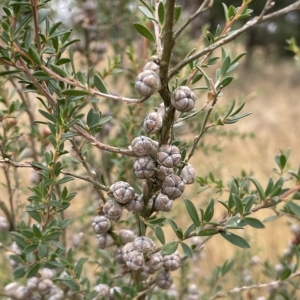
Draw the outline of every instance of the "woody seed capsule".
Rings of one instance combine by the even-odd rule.
[[[159,75],[160,67],[158,64],[153,61],[150,61],[146,63],[143,69],[143,71],[150,70],[154,72],[158,75]]]
[[[173,283],[173,279],[171,275],[168,271],[162,271],[158,273],[156,278],[155,281],[157,285],[158,286],[162,289],[169,289]]]
[[[135,194],[135,196],[131,201],[126,204],[125,203],[125,208],[129,211],[135,212],[139,212],[143,210],[144,208],[144,206],[143,195],[141,195]]]
[[[138,178],[144,179],[148,179],[152,177],[155,171],[155,162],[149,157],[138,157],[140,158],[136,158],[133,166],[133,170],[135,174]]]
[[[105,298],[109,297],[110,289],[110,287],[108,285],[104,284],[99,284],[95,286],[93,290],[97,291],[98,293],[96,297],[97,300],[103,299],[105,296]]]
[[[164,256],[163,260],[163,264],[166,270],[168,271],[172,271],[176,270],[180,267],[181,261],[181,259],[179,255],[177,254],[171,254],[173,255],[168,255]]]
[[[123,181],[119,181],[112,185],[110,188],[113,193],[114,198],[115,198],[119,203],[124,204],[129,202],[134,198],[135,194],[134,190],[129,183]]]
[[[148,97],[155,93],[160,89],[161,85],[160,79],[158,75],[153,71],[149,70],[145,70],[138,75],[136,80],[135,87],[136,90],[141,96]]]
[[[134,245],[135,249],[143,253],[145,253],[149,251],[154,249],[155,248],[155,244],[154,243],[151,239],[144,236],[140,236],[140,237],[135,238],[133,242],[133,247]]]
[[[111,200],[110,200],[106,202],[103,207],[103,211],[106,217],[111,220],[116,221],[120,219],[122,211],[122,207],[113,201]]]
[[[165,167],[169,168],[173,168],[174,166],[178,165],[181,160],[181,156],[180,151],[177,147],[173,145],[165,144],[166,145],[162,145],[158,150],[157,155],[157,161],[162,165]]]
[[[197,99],[196,95],[192,92],[190,88],[186,86],[181,86],[174,90],[174,91],[171,96],[171,103],[173,107],[177,110],[181,112],[187,112],[193,109],[195,104],[195,102]]]
[[[193,184],[195,180],[195,170],[191,164],[187,164],[182,170],[180,174],[180,176],[183,180],[185,184]]]
[[[155,148],[154,141],[147,137],[143,136],[138,136],[140,137],[136,137],[131,143],[130,148],[134,153],[137,156],[146,156],[150,155]]]
[[[158,169],[158,171],[156,173],[155,177],[160,180],[162,181],[163,180],[169,175],[174,174],[174,172],[173,168],[168,168],[161,165]]]
[[[122,243],[122,244],[126,244],[133,241],[135,237],[135,235],[133,231],[132,230],[122,229],[121,229],[118,234],[120,239]]]
[[[155,210],[158,211],[163,211],[167,212],[171,211],[173,202],[174,201],[170,200],[168,196],[161,193],[160,193],[155,200],[154,207]]]
[[[183,181],[179,176],[173,174],[168,176],[164,179],[162,186],[162,193],[168,196],[172,200],[177,198],[180,197],[183,192],[185,188],[185,185]]]
[[[163,263],[163,258],[160,252],[159,252],[152,254],[148,259],[146,263],[149,268],[149,272],[152,274],[159,269],[160,269]]]
[[[111,227],[111,223],[109,219],[102,215],[97,215],[99,216],[96,216],[92,224],[93,229],[95,233],[99,234],[103,234],[107,232],[110,228]]]
[[[162,115],[157,112],[151,112],[144,120],[143,126],[146,132],[146,133],[150,134],[149,133],[153,134],[159,132],[162,127]]]
[[[97,240],[98,244],[101,249],[104,249],[108,247],[113,245],[114,243],[114,241],[111,235],[107,233],[103,234],[97,234]]]
[[[134,250],[129,253],[125,260],[127,266],[132,270],[136,270],[140,269],[143,264],[144,260],[143,258],[143,254],[140,252],[136,250]]]

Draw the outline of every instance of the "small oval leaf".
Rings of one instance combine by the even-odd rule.
[[[155,43],[155,38],[151,31],[143,25],[139,23],[134,23],[134,26],[137,31],[143,36],[152,42]]]

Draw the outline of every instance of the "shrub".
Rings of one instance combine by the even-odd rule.
[[[272,208],[275,213],[273,219],[285,215],[297,219],[300,215],[300,206],[293,201],[299,198],[300,171],[287,171],[288,152],[283,151],[275,157],[277,180],[270,178],[266,187],[253,177],[246,175],[230,180],[228,186],[211,173],[207,176],[196,176],[195,167],[189,162],[196,151],[202,151],[203,136],[219,126],[228,126],[251,114],[243,111],[245,103],[237,104],[234,100],[226,107],[215,108],[224,90],[228,90],[233,78],[229,73],[236,69],[245,52],[235,56],[223,46],[256,25],[298,8],[299,1],[271,14],[267,10],[274,4],[268,1],[260,15],[251,17],[250,1],[243,0],[240,7],[223,5],[226,23],[224,27],[218,26],[215,33],[205,32],[201,49],[191,49],[182,56],[174,57],[188,48],[176,49],[176,45],[184,42],[184,33],[191,22],[213,5],[213,1],[204,1],[193,15],[187,16],[173,0],[159,1],[142,1],[138,7],[141,14],[130,28],[140,34],[127,49],[127,62],[116,39],[112,41],[116,53],[109,59],[108,66],[100,71],[95,66],[103,57],[106,48],[98,44],[97,15],[105,3],[85,1],[79,11],[86,19],[80,19],[86,43],[85,48],[72,37],[72,30],[63,28],[61,22],[52,22],[54,17],[47,1],[9,1],[3,8],[0,51],[1,73],[1,162],[8,201],[0,201],[3,215],[0,219],[0,229],[3,249],[7,249],[14,279],[9,275],[3,279],[4,290],[0,294],[9,299],[151,299],[199,299],[202,288],[189,281],[186,274],[198,258],[205,243],[216,234],[240,248],[250,248],[249,242],[235,231],[248,225],[257,228],[264,228],[263,222],[253,216],[258,210]],[[212,272],[208,290],[203,289],[202,299],[214,299],[256,288],[269,287],[270,297],[280,294],[291,300],[297,287],[288,288],[282,284],[299,275],[298,271],[300,230],[293,226],[294,238],[274,277],[274,266],[264,266],[270,277],[269,283],[239,287],[223,293],[217,280],[233,269],[234,261],[226,261]],[[216,200],[212,199],[201,206],[184,197],[186,185],[195,183],[204,188],[215,186],[220,194],[226,188],[229,194],[226,201],[217,201],[224,207],[224,216],[218,220],[215,211]],[[66,216],[75,197],[79,198],[83,206],[73,219]],[[24,205],[25,188],[20,180],[20,169],[26,169],[30,193]],[[126,97],[113,90],[116,82],[126,82],[126,92],[135,96]],[[136,1],[126,1],[125,16],[130,20],[137,5]],[[139,59],[135,49],[142,37],[147,60]],[[73,51],[79,51],[83,54],[88,67],[79,67]],[[249,22],[233,31],[231,26],[241,18],[248,18]],[[180,270],[180,289],[175,289],[173,275],[175,270]],[[108,24],[120,29],[111,17],[113,7],[107,10]],[[172,209],[181,202],[185,203],[180,214],[172,214]],[[286,172],[296,181],[293,187],[287,187]],[[179,218],[187,218],[189,225],[185,228],[180,228]],[[213,80],[210,71],[219,60]],[[169,237],[167,226],[173,231],[175,239]],[[127,32],[124,41],[137,35]],[[123,19],[121,24],[127,27],[131,25]],[[183,130],[188,125],[190,135]],[[258,263],[253,257],[252,264]]]

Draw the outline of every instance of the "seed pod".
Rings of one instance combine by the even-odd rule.
[[[126,258],[125,263],[126,261],[126,265],[132,270],[136,270],[140,269],[143,264],[144,260],[143,255],[142,253],[136,250],[132,251],[131,251]]]
[[[129,202],[134,198],[135,194],[134,190],[129,183],[122,181],[118,181],[120,182],[117,182],[110,187],[110,189],[113,193],[114,198],[119,202],[119,203],[124,204]]]
[[[174,300],[178,298],[178,292],[177,292],[175,284],[172,284],[172,285],[167,292],[168,299],[174,299]]]
[[[110,288],[110,292],[109,297],[110,300],[116,300],[121,298],[115,296],[115,291],[122,297],[123,294],[122,289],[123,288],[119,287],[115,286],[115,287]]]
[[[0,216],[0,232],[5,232],[9,230],[10,226],[9,222],[6,217],[2,216]]]
[[[169,168],[173,168],[174,166],[178,165],[181,160],[181,157],[180,150],[175,146],[167,144],[164,145],[163,145],[158,149],[157,156],[157,161],[162,165],[165,167]]]
[[[197,99],[196,95],[192,92],[190,88],[186,86],[181,86],[174,90],[174,91],[171,96],[171,103],[173,107],[177,110],[181,112],[187,112],[193,109],[195,104],[195,102]]]
[[[195,170],[191,164],[187,164],[182,170],[180,173],[180,177],[181,177],[185,184],[193,184],[195,180]]]
[[[141,195],[135,194],[135,197],[129,203],[125,204],[125,208],[129,211],[135,212],[139,212],[143,210],[144,208],[144,206],[143,195]]]
[[[107,233],[104,234],[97,234],[97,235],[96,239],[97,237],[98,246],[102,249],[104,249],[113,245],[114,243],[114,241],[111,235]]]
[[[149,272],[152,274],[159,269],[160,269],[163,263],[163,258],[160,252],[158,252],[149,256],[149,257],[146,263],[149,268]]]
[[[44,279],[48,279],[52,280],[55,276],[56,278],[57,272],[53,269],[45,268],[41,268],[43,269],[40,269],[39,273],[40,273],[42,278]]]
[[[180,197],[184,190],[185,186],[183,180],[178,176],[173,174],[168,176],[164,179],[162,186],[162,193],[167,195],[169,198],[173,200],[179,197]]]
[[[38,285],[38,290],[41,295],[44,296],[50,293],[50,290],[53,285],[53,284],[52,280],[48,279],[43,279],[45,280],[40,281]]]
[[[150,138],[143,136],[138,136],[140,137],[136,137],[131,143],[130,149],[133,151],[136,156],[147,156],[151,154],[155,147],[154,143],[153,142]]]
[[[14,292],[14,295],[13,295],[16,299],[25,300],[29,298],[27,297],[29,297],[31,293],[30,292],[27,288],[28,287],[23,286],[19,286]]]
[[[191,294],[198,295],[199,291],[198,286],[195,284],[190,284],[188,288],[188,294]]]
[[[133,166],[133,170],[135,174],[138,178],[144,179],[148,179],[152,177],[155,171],[155,162],[149,157],[140,157],[136,158]]]
[[[63,300],[65,299],[64,295],[64,291],[59,288],[55,286],[53,286],[50,291],[50,295],[47,298],[47,300]]]
[[[135,237],[135,235],[133,231],[132,230],[122,229],[121,229],[118,234],[120,239],[122,243],[122,244],[126,244],[132,242],[133,242],[133,241]]]
[[[145,253],[149,251],[154,249],[155,248],[155,244],[150,238],[143,236],[139,236],[141,237],[136,237],[133,242],[133,247],[134,245],[135,249],[143,253]]]
[[[160,193],[156,198],[154,205],[154,209],[157,211],[163,211],[167,212],[171,211],[173,202],[174,201],[170,200],[168,196]]]
[[[136,79],[135,88],[138,93],[139,94],[144,97],[148,97],[155,93],[160,89],[161,85],[160,79],[158,75],[153,71],[149,70],[145,70],[138,75]]]
[[[109,219],[102,215],[97,215],[99,216],[96,216],[92,224],[93,229],[96,234],[103,234],[107,232],[110,228],[111,227],[111,223]]]
[[[168,271],[160,271],[157,275],[155,281],[157,285],[158,286],[162,289],[169,289],[173,283],[173,279],[171,275]]]
[[[17,288],[21,286],[16,282],[12,282],[8,284],[4,287],[4,289],[5,293],[9,296],[14,296],[14,294]]]
[[[106,217],[111,220],[116,221],[120,219],[122,211],[122,207],[115,202],[111,200],[110,200],[106,202],[103,207],[103,211]]]
[[[98,292],[98,293],[95,299],[99,300],[105,298],[109,297],[110,291],[110,287],[106,284],[100,284],[96,285],[93,289],[94,290]]]
[[[27,280],[27,285],[26,285],[28,290],[30,291],[34,291],[37,290],[39,281],[39,278],[37,277],[32,277]]]
[[[163,264],[166,270],[168,271],[172,271],[176,270],[180,267],[181,261],[181,259],[179,255],[177,254],[170,254],[172,255],[168,255],[164,256],[163,260]]]
[[[146,280],[149,276],[149,268],[145,265],[143,265],[140,269],[140,276],[141,280]]]
[[[122,250],[121,248],[117,248],[116,250],[115,259],[117,263],[121,264],[125,264],[125,261],[123,255]]]
[[[155,177],[160,180],[162,181],[169,175],[174,174],[174,172],[173,168],[168,168],[161,165],[156,173]]]
[[[135,247],[134,247],[133,243],[128,243],[123,247],[122,251],[123,257],[125,261],[128,259],[129,254],[133,251],[135,251]]]
[[[143,69],[143,71],[149,70],[155,72],[158,76],[160,71],[160,67],[156,62],[152,61],[150,61],[146,63]]]
[[[144,120],[143,126],[146,132],[146,133],[151,134],[149,133],[153,134],[159,132],[162,127],[162,116],[157,112],[151,112]]]

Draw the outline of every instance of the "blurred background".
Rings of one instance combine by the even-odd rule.
[[[276,166],[274,160],[280,149],[284,151],[291,149],[289,167],[296,169],[300,163],[300,141],[299,137],[300,119],[300,66],[294,56],[291,38],[300,43],[300,11],[294,11],[255,27],[230,44],[225,46],[226,50],[231,50],[234,56],[242,52],[247,52],[246,56],[240,61],[240,65],[233,75],[235,79],[232,84],[225,89],[217,107],[221,112],[234,98],[238,103],[246,101],[244,111],[249,111],[253,114],[235,124],[220,128],[204,137],[203,144],[191,161],[197,171],[197,176],[204,177],[213,172],[218,180],[222,180],[226,184],[233,176],[238,177],[244,174],[250,174],[266,185],[270,176],[277,180],[277,175],[271,171]],[[110,0],[65,1],[53,0],[49,7],[54,22],[60,21],[65,28],[74,27],[72,36],[80,39],[72,48],[78,64],[84,71],[91,67],[100,72],[109,71],[113,63],[119,64],[109,75],[106,82],[112,92],[128,95],[133,91],[125,82],[134,80],[137,74],[154,51],[154,47],[137,35],[132,25],[139,18],[144,18],[137,7],[142,3],[131,0]],[[243,232],[237,232],[248,240],[251,246],[251,250],[240,250],[226,242],[219,236],[215,236],[206,243],[204,248],[196,260],[190,277],[198,276],[200,284],[210,278],[212,269],[230,259],[237,257],[235,267],[241,285],[247,285],[253,282],[264,282],[268,276],[256,265],[275,265],[280,264],[279,258],[285,253],[293,236],[290,226],[300,221],[286,218],[281,218],[265,224],[266,229],[255,229],[248,228]],[[212,8],[195,19],[182,36],[175,47],[172,64],[182,60],[192,48],[204,48],[203,35],[207,30],[215,32],[217,25],[224,26],[224,14],[222,3],[237,6],[242,2],[235,0],[215,0]],[[216,194],[214,188],[199,194],[200,186],[195,184],[187,190],[187,196],[199,207],[206,206],[211,198],[227,200],[226,190],[221,194]],[[196,0],[180,0],[177,5],[182,5],[182,16],[180,22],[196,11],[202,1]],[[68,214],[77,215],[84,204],[82,199],[87,197],[82,190],[74,200]],[[253,0],[248,7],[253,10],[253,14],[258,16],[266,1]],[[276,0],[274,6],[268,13],[294,2],[290,0]],[[262,220],[275,214],[272,210],[265,210],[257,213],[256,217]],[[196,90],[199,98],[198,108],[202,106],[206,100],[206,93]],[[183,207],[178,199],[173,213],[175,218]],[[188,133],[190,124],[181,129],[188,139],[193,140],[193,135]],[[218,218],[222,217],[223,211],[221,205],[216,207]],[[248,20],[244,19],[234,25],[237,29]],[[218,64],[207,72],[213,77]],[[24,173],[23,182],[30,184],[24,170],[19,171]],[[189,225],[185,220],[179,220],[184,229]],[[103,102],[103,110],[111,109],[107,103]],[[265,291],[253,292],[257,296],[264,295]],[[229,288],[233,286],[224,279]],[[122,71],[127,76],[118,76]],[[168,239],[172,239],[171,230]],[[119,122],[117,117],[114,122]]]

